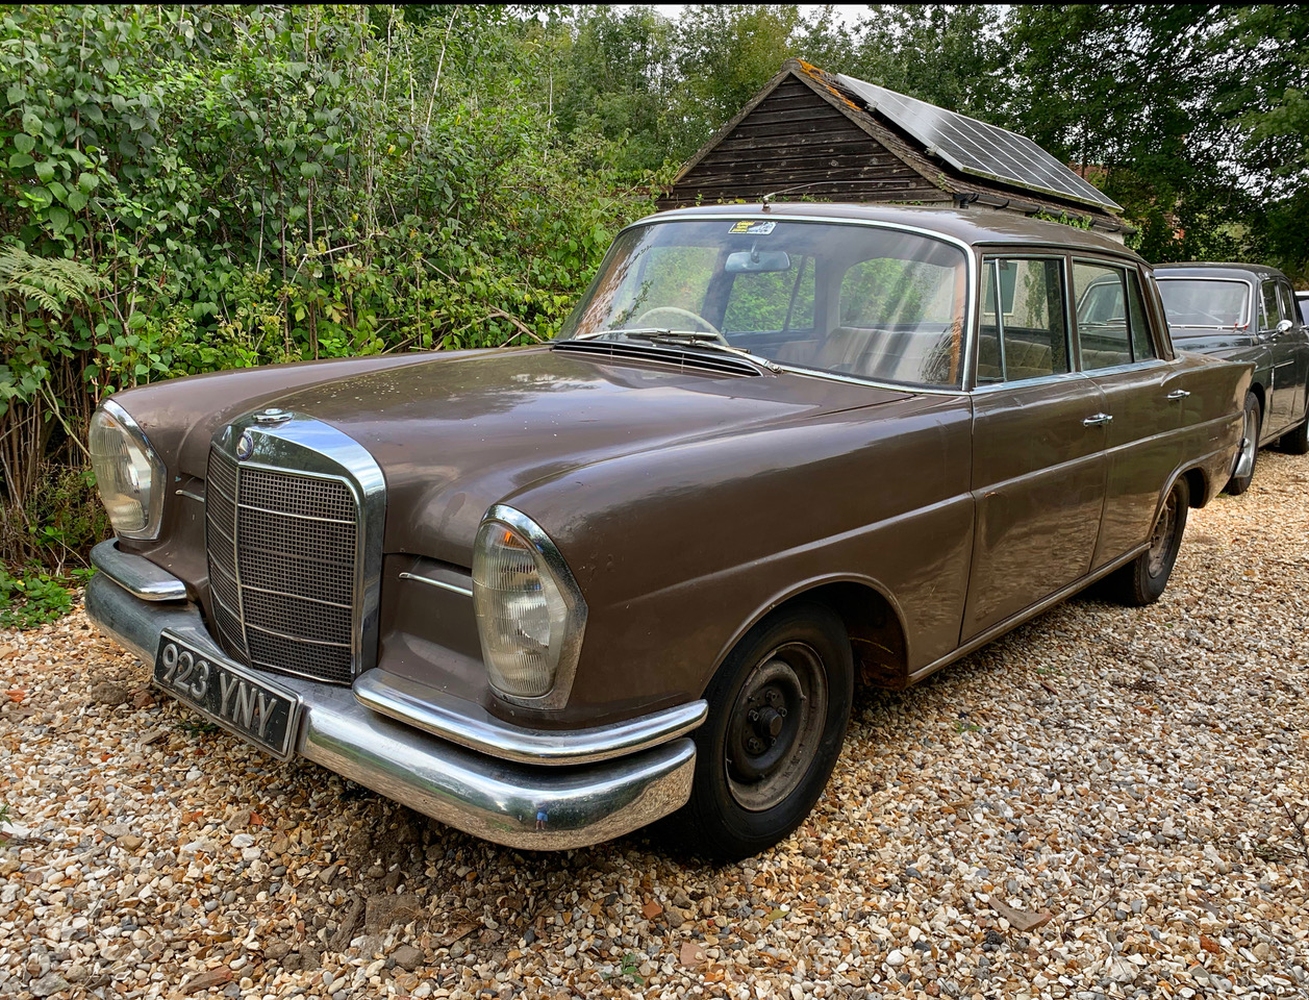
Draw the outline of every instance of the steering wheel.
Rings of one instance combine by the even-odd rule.
[[[634,320],[633,324],[638,327],[643,326],[650,317],[662,313],[668,313],[692,320],[714,336],[716,340],[724,344],[730,344],[720,331],[712,324],[701,316],[689,310],[672,306],[660,306],[649,309]]]

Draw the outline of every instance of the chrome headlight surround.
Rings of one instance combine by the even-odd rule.
[[[110,399],[102,403],[92,416],[88,436],[88,448],[99,491],[116,534],[129,539],[150,540],[157,538],[160,530],[164,501],[166,471],[164,465],[140,427],[121,405]]]
[[[574,577],[554,543],[536,523],[520,511],[505,505],[494,505],[485,514],[473,548],[473,600],[483,657],[493,690],[502,699],[513,704],[548,709],[562,708],[569,696],[585,630],[587,607]]]

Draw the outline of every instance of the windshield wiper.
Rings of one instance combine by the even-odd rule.
[[[621,328],[589,332],[575,335],[568,339],[579,340],[620,340],[632,336],[642,339],[648,339],[649,335],[661,334],[670,335],[674,333],[670,328]]]

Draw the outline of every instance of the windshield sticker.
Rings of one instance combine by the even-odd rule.
[[[775,220],[759,221],[742,220],[737,222],[730,228],[729,233],[734,234],[767,235],[771,233],[777,224]]]

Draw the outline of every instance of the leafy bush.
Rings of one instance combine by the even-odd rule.
[[[26,629],[53,621],[67,613],[71,606],[72,597],[68,588],[57,579],[47,574],[38,572],[14,577],[6,570],[0,567],[0,627]]]
[[[498,345],[547,338],[557,329],[618,227],[652,207],[651,185],[613,167],[615,142],[580,137],[562,145],[529,85],[516,77],[530,25],[493,7],[459,10],[460,32],[445,18],[414,24],[393,7],[116,7],[53,5],[0,11],[0,70],[6,78],[0,128],[0,309],[0,478],[0,558],[13,566],[36,560],[53,569],[75,564],[105,525],[87,506],[77,479],[86,462],[80,443],[92,410],[106,394],[166,377],[274,362],[407,350]],[[491,66],[478,53],[501,60],[491,95],[461,72]]]

